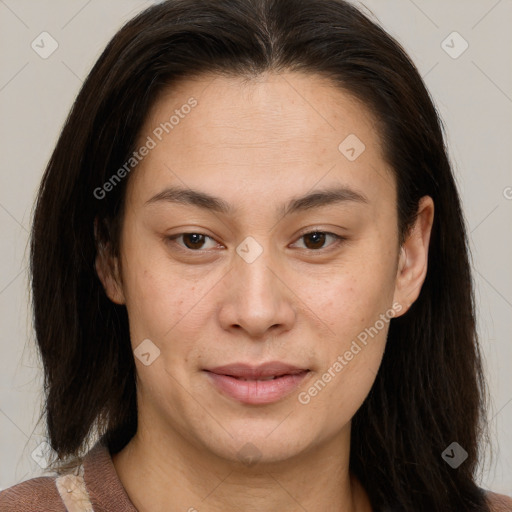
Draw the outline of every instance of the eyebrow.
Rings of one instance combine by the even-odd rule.
[[[300,197],[292,198],[287,204],[280,207],[279,211],[283,216],[314,208],[318,208],[330,205],[351,202],[363,204],[369,204],[367,197],[361,193],[344,186],[317,190]],[[216,197],[201,191],[174,186],[165,189],[152,197],[145,202],[145,206],[148,205],[162,202],[167,203],[174,203],[198,207],[199,208],[229,215],[236,213],[236,208],[222,198]]]

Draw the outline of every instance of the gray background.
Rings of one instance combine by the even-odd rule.
[[[512,50],[512,0],[367,0],[363,3],[370,9],[387,31],[399,40],[419,68],[445,124],[450,154],[463,201],[471,244],[478,310],[478,324],[492,399],[490,417],[494,457],[482,460],[480,484],[486,488],[512,495],[512,299],[512,174],[510,166],[512,139],[512,74],[510,65]],[[70,106],[84,78],[106,44],[121,25],[138,12],[152,3],[133,0],[46,0],[0,0],[0,136],[1,152],[0,195],[0,489],[42,474],[44,430],[42,423],[38,425],[42,394],[42,378],[31,325],[27,280],[28,234],[36,189]],[[30,47],[45,30],[59,43],[56,51],[44,60]],[[45,52],[50,48],[50,39],[45,39]]]

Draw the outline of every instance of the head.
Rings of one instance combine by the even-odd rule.
[[[235,462],[244,446],[255,445],[263,462],[274,463],[305,455],[334,436],[350,436],[350,469],[362,481],[375,507],[411,510],[486,509],[474,480],[483,397],[466,235],[460,202],[446,153],[441,123],[417,70],[398,43],[351,5],[335,0],[202,1],[169,1],[150,8],[126,24],[107,46],[80,91],[44,175],[34,215],[31,260],[35,328],[45,370],[47,394],[46,411],[50,442],[61,458],[79,454],[94,431],[106,436],[113,453],[126,445],[136,432],[156,424],[173,430],[200,452]],[[298,389],[273,404],[242,404],[214,390],[207,371],[227,363],[280,360],[308,371]],[[466,462],[454,471],[440,455],[454,439],[469,453]]]

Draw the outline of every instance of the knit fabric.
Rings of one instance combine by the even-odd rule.
[[[84,458],[83,465],[73,474],[40,477],[25,481],[10,488],[0,493],[0,512],[137,512],[120,481],[117,474],[108,449],[100,439]],[[512,512],[512,498],[491,492],[486,492],[492,512]]]
[[[83,461],[83,466],[79,468],[77,474],[47,476],[31,479],[16,485],[0,493],[0,512],[138,512],[130,500],[118,477],[108,449],[100,440],[87,454]]]

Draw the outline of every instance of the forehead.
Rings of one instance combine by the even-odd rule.
[[[208,190],[234,204],[281,191],[295,195],[315,187],[330,184],[351,185],[377,200],[394,200],[394,182],[391,171],[384,161],[380,137],[373,114],[363,103],[324,77],[294,72],[266,74],[250,80],[237,77],[206,75],[184,80],[165,90],[152,107],[139,134],[138,147],[151,138],[155,145],[139,164],[130,182],[141,192],[141,200],[160,186],[178,184],[189,188]]]

